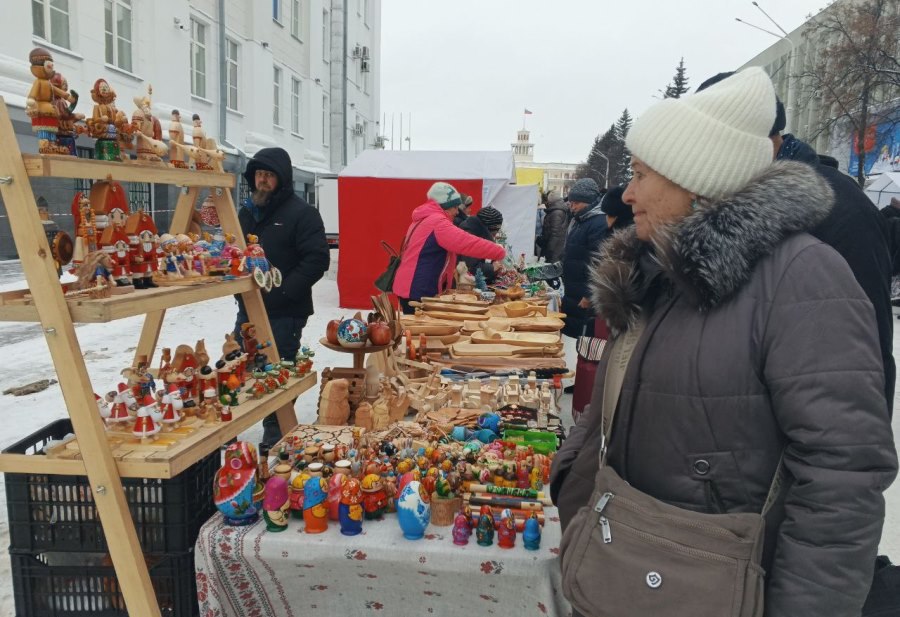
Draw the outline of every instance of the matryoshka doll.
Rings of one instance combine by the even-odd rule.
[[[328,508],[328,518],[333,521],[339,521],[339,506],[341,502],[342,494],[342,486],[346,478],[343,474],[333,474],[329,481],[327,502]]]
[[[305,482],[311,478],[307,473],[301,472],[294,477],[291,481],[290,500],[290,508],[295,518],[303,518],[304,490]]]
[[[310,534],[321,533],[327,530],[328,524],[328,512],[326,503],[328,486],[326,479],[319,477],[310,477],[304,485],[303,517],[306,526],[305,531]]]
[[[263,515],[266,522],[266,527],[269,532],[277,532],[284,531],[287,527],[289,515],[290,501],[288,495],[288,484],[285,479],[277,476],[273,476],[266,481],[265,490],[265,495],[263,505]]]
[[[472,523],[469,517],[466,516],[465,512],[461,511],[456,514],[452,530],[453,543],[460,546],[467,545],[472,532]]]
[[[536,513],[533,511],[525,523],[523,535],[523,541],[524,547],[528,550],[538,550],[540,546],[541,536],[541,527]]]
[[[494,531],[495,533],[493,517],[489,506],[483,505],[480,512],[478,523],[476,528],[476,532],[477,543],[482,546],[491,546],[493,543]]]
[[[255,447],[251,443],[239,441],[228,446],[225,451],[223,466],[217,471],[214,482],[214,500],[217,507],[223,514],[226,524],[236,526],[245,525],[255,522],[258,518],[259,511],[254,499],[254,492],[256,484],[258,463]]]
[[[360,504],[362,499],[360,483],[356,478],[349,478],[342,484],[341,496],[339,506],[339,513],[340,529],[342,534],[350,536],[359,534],[362,530],[363,508]],[[336,474],[337,477],[343,474]]]
[[[411,540],[421,539],[431,520],[431,514],[430,495],[423,484],[416,479],[407,484],[401,493],[397,505],[397,516],[402,531],[405,538]]]
[[[361,485],[361,489],[363,493],[363,503],[366,520],[381,519],[384,511],[387,505],[387,499],[380,476],[373,474],[368,474],[363,479]]]
[[[516,538],[516,523],[514,515],[509,508],[502,510],[500,525],[497,531],[498,537],[498,545],[500,548],[509,549],[514,547]]]

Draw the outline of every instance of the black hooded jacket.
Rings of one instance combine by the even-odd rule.
[[[318,211],[294,193],[292,167],[289,154],[282,148],[263,148],[248,162],[244,176],[251,190],[255,190],[255,172],[260,169],[272,171],[278,176],[278,186],[269,203],[262,209],[246,204],[239,210],[239,219],[243,233],[257,235],[269,261],[281,271],[283,278],[282,285],[262,295],[269,318],[280,317],[305,318],[313,314],[312,287],[322,277],[329,267],[330,257],[322,220]],[[238,295],[238,301],[243,311],[243,305]]]
[[[808,233],[832,247],[846,260],[859,284],[872,304],[875,311],[878,334],[885,374],[885,393],[889,414],[892,414],[896,375],[893,353],[893,325],[890,292],[892,265],[886,225],[878,210],[856,183],[850,177],[831,167],[820,164],[819,158],[811,147],[790,134],[784,134],[783,143],[776,158],[799,161],[811,165],[819,175],[825,178],[836,195],[835,205],[827,218]]]

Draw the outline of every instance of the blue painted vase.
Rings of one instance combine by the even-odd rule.
[[[430,523],[431,513],[430,497],[426,492],[419,481],[413,480],[408,483],[403,490],[398,501],[397,510],[398,521],[405,538],[411,540],[421,539],[426,529]]]

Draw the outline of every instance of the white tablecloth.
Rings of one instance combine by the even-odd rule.
[[[315,535],[302,533],[303,521],[293,518],[286,532],[268,533],[262,520],[247,527],[227,527],[218,513],[202,527],[196,546],[195,564],[201,617],[288,617],[314,615],[349,617],[360,615],[508,615],[518,617],[529,615],[568,616],[572,612],[560,589],[559,550],[560,530],[556,509],[545,510],[546,520],[540,550],[525,550],[519,533],[514,549],[499,549],[496,536],[492,547],[477,546],[474,534],[464,548],[453,544],[450,527],[429,526],[424,540],[404,540],[395,514],[388,514],[383,521],[365,521],[362,534],[351,537],[340,534],[338,523],[331,521],[327,532]]]

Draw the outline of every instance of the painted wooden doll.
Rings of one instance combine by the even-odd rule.
[[[472,534],[472,523],[469,517],[462,511],[459,511],[455,517],[452,531],[453,543],[460,546],[467,545]]]
[[[494,522],[490,506],[484,505],[481,508],[476,531],[477,543],[482,546],[492,546],[495,531],[494,526]]]
[[[541,539],[541,527],[536,512],[532,512],[528,519],[526,520],[523,535],[523,541],[524,547],[528,550],[539,550]]]
[[[361,489],[359,481],[355,478],[349,478],[342,484],[341,497],[339,507],[339,517],[341,534],[351,536],[359,534],[362,530],[363,513]],[[343,475],[341,474],[334,474],[337,476]]]
[[[288,484],[285,479],[277,476],[273,476],[266,481],[265,490],[265,496],[263,506],[263,515],[266,522],[266,527],[269,532],[278,532],[283,531],[287,528],[289,516],[290,502],[288,494]]]
[[[59,116],[55,101],[59,98],[69,101],[73,100],[69,93],[52,84],[51,79],[55,73],[53,58],[47,49],[37,47],[29,53],[30,70],[35,79],[26,99],[26,113],[31,119],[33,131],[37,134],[40,154],[68,154],[68,149],[58,146],[57,135],[59,128]]]
[[[505,549],[510,549],[514,547],[516,538],[516,523],[514,515],[509,508],[502,510],[500,524],[497,531],[498,537],[498,547]]]
[[[222,513],[226,524],[236,526],[251,524],[258,519],[261,504],[257,504],[254,497],[256,487],[258,462],[255,448],[252,443],[239,441],[229,445],[225,450],[223,466],[216,473],[214,487],[214,500],[217,507]]]
[[[381,519],[387,505],[387,499],[381,478],[377,475],[373,473],[365,476],[362,481],[361,485],[361,489],[363,493],[363,502],[366,520]]]
[[[397,505],[397,518],[405,538],[411,540],[417,540],[422,538],[431,520],[431,512],[430,495],[420,481],[413,480],[407,484],[401,493]]]
[[[324,478],[318,477],[310,477],[304,485],[303,517],[306,526],[305,531],[310,534],[321,533],[327,530],[328,524],[328,511],[326,502],[328,486],[327,482]]]

